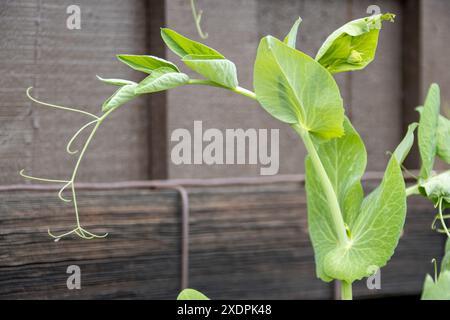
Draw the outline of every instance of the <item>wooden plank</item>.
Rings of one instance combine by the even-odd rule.
[[[55,243],[45,234],[48,226],[55,232],[67,230],[75,223],[71,206],[64,205],[51,192],[0,192],[0,218],[2,222],[0,233],[0,298],[121,298],[174,299],[180,286],[180,218],[179,197],[175,191],[126,190],[79,191],[79,200],[82,224],[93,232],[111,232],[107,239],[88,241],[70,238]],[[189,188],[190,200],[190,286],[204,291],[213,299],[237,298],[270,299],[332,299],[333,286],[315,278],[313,253],[308,236],[304,187],[294,183],[254,186],[203,187]],[[429,230],[432,215],[432,205],[417,198],[411,204],[405,230],[399,248],[388,267],[382,269],[382,290],[373,292],[359,284],[355,293],[357,297],[396,295],[418,295],[425,273],[431,271],[430,258],[441,256],[444,239]],[[80,265],[82,272],[82,290],[66,290],[66,267],[72,264]]]
[[[24,181],[17,172],[24,167],[31,174],[56,178],[66,178],[70,173],[74,159],[65,153],[65,145],[76,130],[90,120],[85,117],[42,107],[30,102],[25,95],[26,87],[36,87],[32,94],[45,101],[84,109],[94,113],[99,113],[103,101],[114,92],[115,88],[98,82],[96,74],[106,77],[122,77],[138,81],[143,76],[115,60],[116,53],[146,53],[145,0],[122,1],[118,0],[78,1],[81,11],[81,30],[69,30],[66,26],[66,8],[73,3],[69,1],[33,0],[17,1],[2,1],[0,5],[0,25],[1,29],[0,48],[3,58],[0,67],[4,75],[0,81],[0,184],[20,183]],[[148,164],[149,158],[147,129],[148,107],[144,104],[145,100],[140,100],[119,110],[106,121],[95,138],[80,172],[81,181],[103,181],[148,179]]]
[[[406,132],[409,124],[413,122],[417,122],[419,119],[418,113],[414,110],[418,105],[422,104],[422,87],[421,80],[422,76],[421,61],[422,40],[420,36],[421,24],[421,19],[420,0],[404,0],[402,10],[402,66],[402,104],[403,132]],[[414,144],[410,154],[405,161],[405,165],[409,168],[420,168],[420,162],[417,144]]]
[[[167,125],[167,94],[165,91],[147,95],[149,102],[149,124],[148,129],[149,133],[148,137],[149,143],[148,149],[149,151],[149,179],[164,179],[168,178],[168,148]],[[165,1],[159,0],[146,1],[146,27],[147,54],[149,54],[163,58],[166,58],[166,53],[165,46],[160,35],[160,28],[164,26],[166,18]]]

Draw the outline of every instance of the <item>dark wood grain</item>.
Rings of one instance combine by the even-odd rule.
[[[48,226],[55,232],[71,228],[75,220],[70,206],[64,206],[51,192],[0,192],[0,298],[84,298],[116,298],[171,299],[176,297],[180,282],[180,219],[179,196],[175,191],[125,190],[79,191],[79,198],[82,223],[90,231],[111,233],[107,239],[87,241],[76,238],[68,238],[55,243],[45,234]],[[307,232],[305,196],[303,187],[295,183],[241,186],[189,188],[191,210],[190,225],[190,286],[202,290],[214,299],[234,298],[241,299],[330,299],[334,296],[332,284],[326,284],[315,278],[313,254]],[[439,257],[443,249],[443,239],[429,230],[433,207],[425,201],[414,199],[411,203],[404,234],[399,247],[388,267],[382,269],[382,290],[369,292],[362,282],[356,286],[355,297],[419,294],[425,273],[431,271],[430,258]],[[68,290],[66,286],[66,267],[72,264],[80,265],[82,272],[82,290]]]

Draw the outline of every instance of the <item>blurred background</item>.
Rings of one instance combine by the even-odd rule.
[[[280,0],[197,0],[197,8],[203,10],[202,29],[209,34],[205,41],[198,36],[189,0],[100,0],[95,2],[86,0],[2,0],[0,4],[0,66],[2,73],[0,91],[0,187],[0,298],[111,298],[174,299],[180,287],[183,258],[189,261],[189,272],[183,275],[190,286],[202,290],[212,298],[271,298],[275,299],[334,298],[335,287],[315,278],[313,256],[307,233],[305,198],[302,179],[305,150],[294,132],[271,117],[254,102],[226,91],[213,88],[188,86],[139,98],[115,112],[100,129],[81,166],[79,181],[87,183],[80,191],[79,199],[82,221],[91,229],[111,232],[106,240],[85,241],[74,238],[55,243],[46,235],[47,227],[63,231],[74,223],[71,206],[60,203],[52,190],[30,190],[18,172],[25,167],[27,174],[63,179],[70,173],[76,159],[65,152],[66,141],[84,122],[83,116],[41,107],[26,99],[25,88],[32,86],[34,96],[44,101],[99,113],[103,102],[115,89],[98,81],[94,75],[140,81],[144,76],[119,62],[114,56],[119,53],[156,55],[175,62],[185,73],[192,74],[162,43],[159,27],[167,26],[190,38],[213,47],[236,64],[240,86],[252,89],[253,63],[260,38],[268,34],[283,38],[299,15],[303,18],[296,47],[313,57],[329,34],[348,21],[371,14],[374,6],[397,15],[395,23],[384,23],[375,61],[361,72],[337,75],[347,114],[365,141],[372,180],[366,182],[368,188],[377,183],[377,174],[384,170],[389,155],[400,141],[409,123],[418,119],[415,107],[420,105],[430,84],[435,81],[441,85],[443,108],[449,108],[450,66],[450,2],[445,0]],[[259,165],[175,165],[170,158],[172,131],[178,128],[192,130],[194,120],[202,120],[204,128],[280,129],[280,175],[287,177],[284,181],[261,183],[234,183],[225,179],[259,176]],[[355,292],[355,297],[414,297],[419,294],[425,274],[432,271],[431,258],[441,256],[444,239],[431,232],[432,207],[424,201],[411,200],[404,236],[391,264],[381,271],[382,286],[381,290],[368,290],[363,280]],[[202,185],[187,186],[190,203],[189,258],[182,254],[182,204],[177,190],[156,190],[132,186],[113,189],[89,187],[89,183],[193,178],[205,181]],[[79,265],[82,271],[82,290],[68,290],[66,267],[72,264]],[[67,29],[67,8],[75,3],[81,10],[81,29]],[[411,170],[419,168],[418,151],[413,151],[405,164]],[[218,177],[224,184],[211,186],[207,184]]]

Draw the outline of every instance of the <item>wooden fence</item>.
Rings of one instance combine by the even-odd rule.
[[[54,191],[4,191],[0,192],[0,298],[115,298],[174,299],[181,285],[181,233],[182,219],[179,193],[174,190],[153,190],[146,188],[90,188],[88,184],[80,187],[79,204],[83,226],[98,233],[109,232],[107,239],[87,240],[68,238],[54,243],[47,234],[48,226],[53,232],[66,231],[75,224],[71,206],[66,206],[57,199]],[[189,286],[202,290],[214,299],[234,298],[239,299],[330,299],[334,297],[333,285],[324,283],[315,277],[313,251],[308,237],[304,188],[301,182],[267,183],[187,187],[189,198]],[[430,230],[430,223],[434,212],[429,202],[419,199],[410,199],[408,216],[399,247],[387,267],[381,270],[382,290],[368,290],[363,280],[357,284],[354,295],[358,298],[393,295],[419,295],[426,272],[432,272],[431,259],[440,256],[444,247],[443,238]],[[68,290],[66,269],[70,265],[78,265],[81,269],[81,290]],[[372,187],[376,182],[371,181],[365,184]]]

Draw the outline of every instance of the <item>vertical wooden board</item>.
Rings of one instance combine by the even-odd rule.
[[[401,91],[402,87],[401,72],[401,1],[380,1],[364,0],[362,1],[352,1],[352,14],[354,19],[367,16],[367,8],[371,5],[378,5],[382,12],[391,12],[397,14],[396,20],[394,24],[387,22],[383,24],[383,29],[380,33],[379,45],[375,59],[366,69],[351,74],[351,102],[353,123],[360,134],[365,143],[368,154],[368,170],[377,171],[384,170],[388,157],[385,152],[393,151],[401,139],[402,129],[402,120]]]
[[[0,28],[2,36],[0,40],[0,51],[3,58],[0,62],[0,69],[3,75],[0,80],[0,183],[6,183],[19,180],[18,173],[21,168],[31,166],[32,159],[33,123],[30,117],[31,111],[31,103],[25,98],[25,87],[34,85],[33,68],[35,60],[35,40],[37,31],[36,18],[38,11],[38,7],[35,1],[6,1],[0,3]]]
[[[99,114],[102,102],[117,89],[101,83],[95,78],[96,74],[106,77],[120,77],[138,80],[143,77],[115,60],[116,53],[145,53],[145,1],[82,1],[77,3],[81,10],[81,30],[69,30],[66,26],[66,8],[73,3],[69,1],[41,1],[6,2],[0,22],[12,27],[2,28],[2,43],[8,56],[19,56],[19,63],[1,62],[10,76],[3,80],[0,116],[3,143],[0,144],[1,163],[0,184],[24,182],[17,174],[18,170],[24,168],[33,175],[55,178],[67,178],[76,160],[65,153],[65,145],[73,133],[90,119],[83,116],[50,109],[28,102],[25,97],[25,87],[34,86],[33,95],[44,101],[83,109]],[[141,99],[135,103],[128,104],[113,114],[104,124],[95,138],[80,171],[80,179],[85,181],[139,179],[148,178],[147,100]]]
[[[450,2],[445,0],[427,0],[421,2],[420,8],[421,10],[421,51],[422,55],[421,66],[422,70],[421,91],[421,101],[424,101],[428,90],[431,83],[439,83],[441,90],[441,110],[446,116],[450,118],[450,72],[448,67],[450,64],[450,36],[448,31],[450,30]],[[440,169],[448,169],[449,166],[439,160],[435,168]]]

